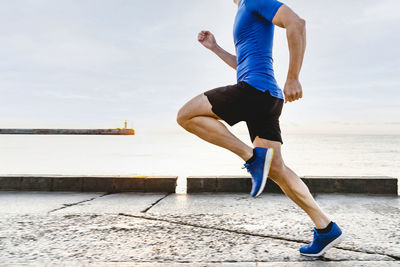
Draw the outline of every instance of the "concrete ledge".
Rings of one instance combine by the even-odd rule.
[[[301,178],[309,188],[312,193],[348,193],[371,194],[381,194],[398,195],[398,179],[384,176],[380,177],[348,177],[342,176],[338,177],[326,176],[308,176]],[[248,193],[251,189],[251,179],[247,176],[222,176],[206,177],[192,176],[187,178],[187,193],[204,192],[244,192]],[[264,192],[269,193],[282,193],[279,187],[270,179],[268,179]]]
[[[61,191],[84,192],[175,192],[177,176],[85,176],[51,175],[0,175],[0,191],[8,191],[12,190],[25,191]],[[346,177],[308,176],[301,178],[309,188],[312,193],[348,193],[371,194],[379,194],[398,195],[398,179],[389,177]],[[202,177],[191,176],[187,178],[187,193],[204,192],[219,192],[248,193],[251,189],[251,179],[247,176],[224,176]],[[269,178],[264,192],[269,193],[282,193],[279,187]]]
[[[175,192],[176,183],[177,177],[175,176],[111,176],[79,176],[57,175],[0,175],[0,191],[8,191],[12,190],[25,191],[60,191],[83,192],[166,192],[171,193]]]

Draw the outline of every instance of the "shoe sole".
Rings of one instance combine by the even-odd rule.
[[[344,236],[343,232],[342,234],[330,243],[323,249],[319,253],[315,254],[308,254],[302,253],[300,252],[301,255],[312,257],[318,257],[322,255],[329,249],[343,241],[344,237]]]
[[[265,187],[269,172],[271,165],[272,160],[274,152],[275,151],[271,148],[270,147],[267,151],[264,165],[263,174],[262,183],[260,188],[255,196],[256,197],[258,197],[263,191]]]

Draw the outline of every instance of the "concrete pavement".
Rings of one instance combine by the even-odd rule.
[[[164,193],[118,193],[114,194],[98,193],[32,192],[0,192],[0,263],[10,265],[68,265],[81,266],[90,265],[103,266],[282,266],[400,266],[400,235],[397,230],[400,220],[400,198],[396,196],[384,196],[317,194],[316,199],[322,207],[344,230],[346,238],[339,246],[328,251],[324,257],[315,259],[299,255],[298,248],[312,239],[311,222],[305,214],[281,194],[265,194],[256,199],[249,198],[247,194],[197,194],[181,195]]]

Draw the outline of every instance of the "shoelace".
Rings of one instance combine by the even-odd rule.
[[[250,173],[249,168],[250,164],[245,163],[243,167],[241,168],[244,169],[246,168],[248,173],[249,171]]]

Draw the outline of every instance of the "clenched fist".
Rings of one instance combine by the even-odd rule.
[[[285,101],[286,102],[290,102],[295,101],[303,97],[302,87],[298,79],[288,79],[286,82],[284,89]]]
[[[213,34],[209,31],[201,31],[198,35],[198,40],[202,45],[211,50],[213,50],[217,45],[216,40]]]

